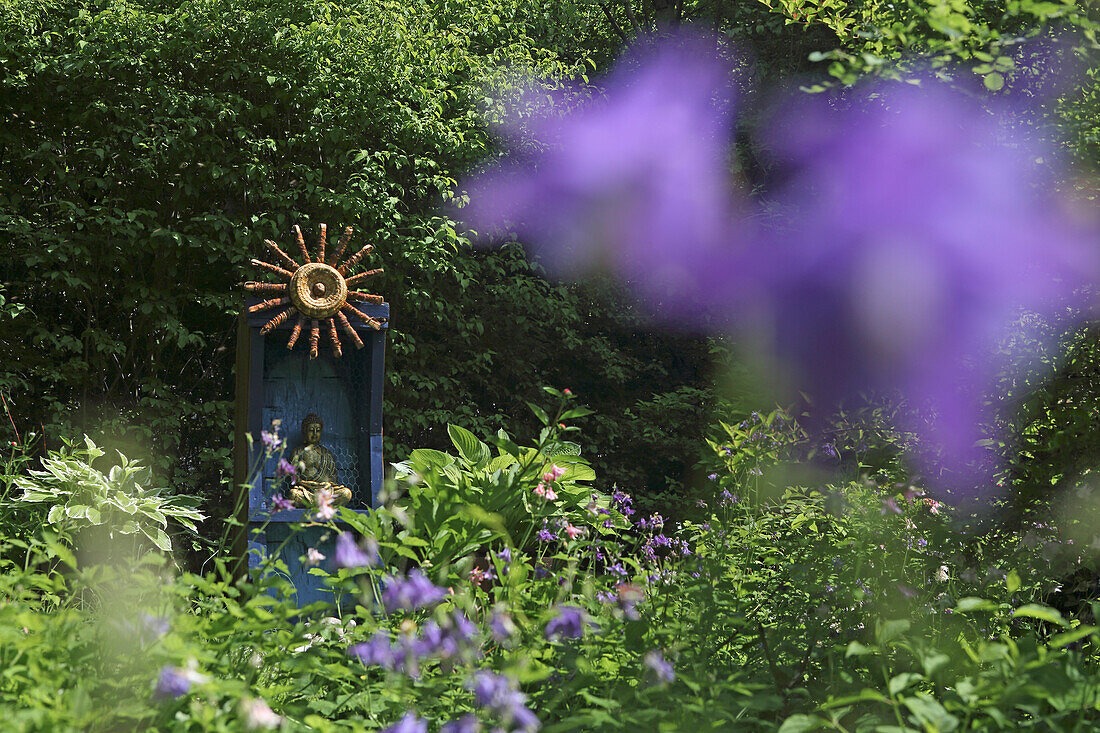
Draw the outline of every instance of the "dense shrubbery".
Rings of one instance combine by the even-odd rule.
[[[501,100],[513,96],[505,82],[493,82],[499,68],[527,69],[552,78],[576,77],[593,68],[581,47],[562,58],[550,41],[584,18],[515,3],[369,2],[358,4],[264,2],[18,2],[0,6],[0,158],[7,173],[0,187],[0,224],[4,245],[0,298],[0,390],[14,419],[0,422],[0,438],[35,429],[57,448],[61,437],[90,433],[96,442],[143,459],[178,490],[204,494],[212,514],[228,513],[224,480],[231,410],[234,318],[242,299],[234,284],[256,276],[247,263],[266,236],[283,242],[292,223],[356,226],[358,242],[373,241],[386,273],[377,288],[393,306],[385,411],[388,456],[403,458],[411,447],[447,444],[440,426],[454,421],[485,431],[523,422],[540,384],[568,385],[583,370],[590,401],[604,411],[595,446],[604,467],[677,482],[691,457],[649,463],[652,451],[620,448],[654,403],[676,399],[683,385],[705,390],[708,355],[704,345],[637,334],[643,322],[609,287],[571,289],[547,283],[515,247],[476,252],[440,208],[454,193],[455,178],[489,152],[487,122],[501,115]],[[703,416],[680,410],[679,435],[701,432]]]
[[[345,601],[296,609],[277,560],[234,582],[223,559],[206,575],[178,574],[156,553],[133,565],[76,567],[64,544],[4,536],[0,705],[12,730],[374,730],[394,724],[397,731],[486,729],[541,730],[1004,730],[1089,730],[1098,713],[1095,608],[1059,584],[1066,568],[1094,567],[1097,550],[1043,525],[976,536],[959,531],[966,522],[887,465],[871,471],[861,456],[893,451],[889,440],[822,450],[781,410],[724,427],[707,464],[712,490],[682,525],[636,511],[628,494],[592,492],[578,434],[555,428],[558,411],[533,447],[520,447],[504,434],[483,442],[459,427],[449,429],[457,454],[417,450],[389,492],[388,506],[369,515],[340,513],[337,549],[315,569]],[[786,461],[832,466],[828,481],[777,486]]]

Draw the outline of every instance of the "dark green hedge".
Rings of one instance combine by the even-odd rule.
[[[605,288],[571,291],[543,280],[514,245],[497,252],[476,251],[441,211],[460,174],[490,153],[486,124],[508,90],[485,84],[494,68],[528,68],[560,79],[592,70],[582,48],[563,61],[536,35],[557,34],[584,19],[499,0],[480,3],[381,0],[352,5],[284,0],[9,0],[0,7],[0,232],[3,265],[0,310],[0,386],[20,430],[45,432],[51,443],[83,432],[134,457],[148,456],[166,481],[209,496],[213,514],[226,499],[234,355],[234,317],[243,299],[235,284],[257,275],[246,263],[266,237],[286,242],[290,224],[352,225],[378,248],[369,265],[387,268],[371,290],[385,294],[393,308],[386,402],[387,457],[396,461],[411,447],[444,444],[447,421],[481,432],[503,425],[532,427],[524,400],[540,398],[539,385],[571,386],[602,414],[591,420],[599,468],[606,479],[634,485],[679,479],[695,451],[679,451],[690,435],[702,435],[703,412],[692,406],[706,377],[707,349],[698,341],[642,335],[642,322]],[[14,434],[5,416],[0,437]]]

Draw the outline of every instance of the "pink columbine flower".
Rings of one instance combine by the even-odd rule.
[[[929,511],[933,514],[939,514],[942,504],[934,499],[926,497],[924,500],[925,504],[929,507]]]
[[[567,523],[564,529],[566,533],[571,539],[575,539],[584,533],[583,528],[579,528],[571,524]]]
[[[545,497],[546,488],[543,483],[539,483],[537,487],[532,492],[541,497]]]
[[[307,565],[319,565],[327,557],[315,548],[309,548],[306,553]]]
[[[280,727],[284,721],[283,716],[274,713],[264,700],[257,698],[243,698],[240,703],[241,710],[247,730],[268,730]]]
[[[332,491],[328,489],[320,489],[313,494],[317,505],[317,510],[315,514],[315,518],[320,521],[329,521],[335,518],[336,514],[336,508],[333,503],[335,497]]]
[[[565,473],[565,469],[552,464],[548,472],[544,473],[541,477],[542,481],[546,483],[551,483],[556,481],[562,477]]]

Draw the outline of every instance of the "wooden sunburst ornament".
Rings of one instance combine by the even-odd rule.
[[[326,259],[327,227],[323,222],[319,227],[316,258],[312,260],[303,235],[297,224],[293,228],[303,264],[299,264],[270,239],[263,242],[284,267],[253,258],[251,264],[287,280],[283,283],[246,282],[243,286],[248,293],[276,296],[249,307],[249,313],[281,308],[261,329],[260,334],[266,334],[297,315],[297,320],[288,339],[287,348],[293,349],[308,321],[309,327],[309,359],[318,357],[322,322],[326,325],[332,349],[336,357],[342,356],[342,347],[337,327],[337,322],[359,349],[365,346],[348,317],[359,319],[376,330],[381,330],[381,321],[362,312],[348,300],[378,304],[384,303],[383,297],[351,289],[368,278],[383,273],[382,269],[368,270],[348,277],[346,273],[374,248],[369,243],[340,264],[340,259],[354,231],[351,226],[345,228],[335,251]]]

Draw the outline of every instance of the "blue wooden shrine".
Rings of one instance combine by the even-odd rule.
[[[349,276],[345,272],[371,249],[368,245],[341,266],[337,264],[352,229],[346,229],[338,250],[326,263],[325,228],[322,224],[315,257],[311,259],[299,230],[295,228],[304,265],[292,259],[272,242],[265,242],[290,269],[256,260],[252,263],[287,279],[287,284],[245,283],[247,291],[281,295],[271,300],[250,297],[238,323],[236,374],[236,422],[233,477],[240,490],[237,518],[244,529],[234,546],[240,557],[247,554],[250,567],[276,551],[287,566],[299,606],[333,598],[318,576],[309,573],[300,560],[311,546],[331,558],[335,536],[329,527],[308,527],[289,539],[291,523],[308,521],[309,508],[276,510],[271,501],[277,492],[289,498],[290,487],[277,473],[280,457],[290,458],[303,443],[300,426],[307,415],[318,415],[324,424],[320,442],[335,462],[336,482],[352,492],[347,507],[362,513],[377,505],[383,479],[382,426],[385,333],[390,309],[381,297],[350,290],[350,286],[380,270]],[[277,424],[287,445],[282,455],[267,456],[261,435]],[[343,348],[337,331],[345,333]]]
[[[289,523],[302,522],[305,508],[274,512],[270,501],[276,492],[278,456],[266,458],[260,431],[270,430],[274,420],[281,422],[280,435],[287,439],[286,458],[301,444],[300,425],[306,414],[315,413],[325,421],[321,443],[334,454],[338,481],[352,490],[351,510],[364,511],[376,506],[383,482],[382,425],[385,332],[360,323],[354,326],[365,345],[362,349],[347,348],[339,359],[327,351],[310,360],[307,349],[288,350],[286,344],[290,324],[274,329],[266,335],[260,333],[268,314],[241,315],[238,333],[237,384],[236,486],[248,485],[240,519],[248,528],[247,546],[250,567],[258,563],[261,555],[276,550],[289,535]],[[322,542],[323,528],[306,528],[284,546],[280,554],[288,567],[301,606],[317,600],[332,600],[318,578],[298,562],[310,546],[331,557],[333,536]],[[388,318],[388,304],[365,306],[361,310],[379,320]]]

